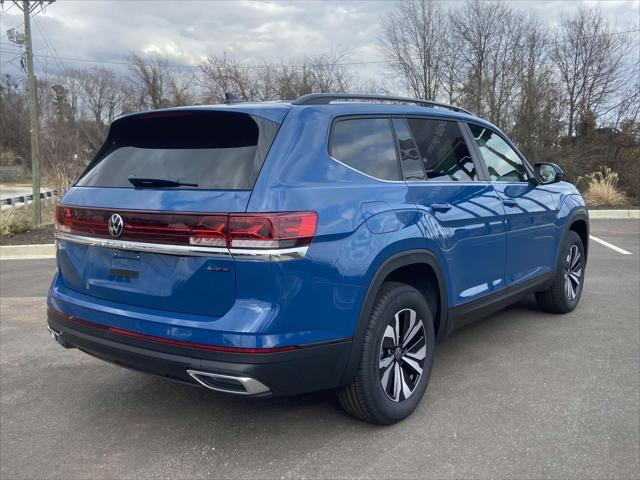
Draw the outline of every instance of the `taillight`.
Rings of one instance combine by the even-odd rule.
[[[71,211],[69,207],[64,207],[58,204],[56,207],[55,218],[55,222],[54,226],[56,230],[66,233],[70,233],[71,231],[70,222],[71,224]]]
[[[118,239],[137,242],[188,245],[203,247],[226,247],[236,249],[270,249],[289,248],[309,245],[315,233],[317,225],[317,214],[313,212],[296,212],[257,214],[211,214],[119,211],[57,205],[56,210],[56,230],[62,233],[73,234],[91,237]],[[122,229],[110,229],[110,222],[115,214],[122,220]]]
[[[315,233],[317,222],[317,214],[313,212],[297,212],[293,213],[252,214],[242,215],[231,215],[229,221],[229,248],[261,248],[265,249],[288,248],[309,245]]]
[[[195,228],[191,231],[190,242],[191,245],[207,246],[216,246],[225,247],[227,243],[227,228],[228,220],[226,215],[210,215],[202,217],[195,226]]]

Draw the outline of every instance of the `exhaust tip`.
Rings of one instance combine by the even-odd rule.
[[[270,389],[265,385],[256,379],[249,377],[232,376],[193,370],[187,370],[187,373],[199,384],[211,390],[227,393],[252,396],[270,393]]]
[[[61,332],[58,332],[52,329],[51,327],[47,326],[47,329],[50,335],[56,342],[56,343],[60,344],[60,338]]]

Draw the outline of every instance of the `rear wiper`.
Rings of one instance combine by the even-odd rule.
[[[134,187],[141,188],[165,188],[186,186],[193,187],[198,187],[198,184],[194,183],[187,183],[175,180],[156,178],[129,177],[128,180]]]

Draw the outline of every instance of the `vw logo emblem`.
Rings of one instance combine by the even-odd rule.
[[[118,214],[114,214],[110,218],[108,224],[108,229],[110,233],[113,237],[118,237],[122,234],[123,230],[124,224],[122,217]]]

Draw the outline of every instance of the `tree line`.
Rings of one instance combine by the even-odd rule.
[[[436,0],[406,0],[398,2],[391,15],[381,18],[378,45],[385,74],[371,79],[358,72],[347,50],[339,49],[291,61],[246,64],[228,53],[204,57],[196,73],[173,67],[165,56],[154,54],[145,56],[131,52],[127,57],[127,73],[119,74],[107,66],[67,69],[46,75],[39,71],[38,90],[42,166],[45,183],[63,191],[102,144],[110,124],[116,116],[132,111],[224,101],[226,91],[248,101],[291,99],[310,92],[346,92],[399,94],[442,101],[466,108],[496,124],[510,136],[531,161],[554,161],[564,166],[573,180],[606,165],[620,173],[620,185],[631,195],[640,198],[638,175],[640,156],[640,60],[638,56],[638,32],[617,31],[597,8],[583,7],[555,27],[543,24],[540,19],[501,1],[471,0],[448,8]],[[5,76],[0,87],[0,163],[29,159],[29,132],[25,82]]]

